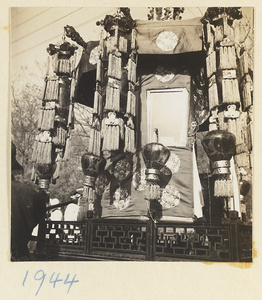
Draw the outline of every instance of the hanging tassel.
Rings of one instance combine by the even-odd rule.
[[[58,79],[53,80],[53,79],[47,81],[46,88],[46,90],[44,100],[48,101],[57,101],[58,99],[58,95],[59,83]]]
[[[120,83],[115,80],[111,80],[111,82],[109,81],[106,92],[106,98],[105,109],[107,110],[120,111]]]
[[[64,129],[60,127],[57,127],[56,130],[56,135],[53,139],[53,141],[54,145],[59,146],[65,146],[66,138],[67,131]]]
[[[136,63],[130,58],[129,57],[128,64],[128,81],[132,82],[133,83],[137,82],[136,81]]]
[[[147,182],[147,184],[145,190],[145,199],[150,200],[148,201],[157,200],[161,198],[161,190],[159,184],[158,184],[154,182]]]
[[[64,161],[68,161],[69,159],[69,158],[71,151],[71,135],[70,137],[66,139],[65,149],[64,153],[63,158]]]
[[[133,121],[131,116],[128,120],[126,125],[125,126],[125,145],[124,152],[129,152],[134,153],[135,151],[135,134]]]
[[[122,71],[121,68],[122,61],[121,58],[121,53],[117,52],[114,54],[110,53],[109,55],[108,62],[108,76],[115,78],[119,80],[121,80]]]
[[[38,143],[39,151],[37,154],[37,157],[36,162],[40,164],[51,164],[51,159],[52,143],[50,142],[40,142]]]
[[[130,115],[135,116],[136,114],[136,96],[132,93],[134,92],[128,91],[127,102],[126,113]]]
[[[88,147],[88,152],[98,156],[100,156],[101,139],[101,135],[100,131],[96,130],[95,128],[91,128],[90,133],[90,137]]]
[[[113,111],[115,111],[119,112],[120,110],[120,87],[117,87],[113,89]]]
[[[118,125],[106,125],[105,128],[104,136],[103,141],[103,145],[102,150],[105,151],[112,151],[119,150],[119,134],[120,134]]]
[[[240,101],[240,95],[239,90],[238,83],[237,79],[223,79],[222,82],[222,94],[223,103],[239,103]]]
[[[96,76],[96,80],[97,82],[101,82],[102,80],[102,63],[101,59],[98,59],[97,66]]]
[[[209,108],[210,110],[219,105],[218,93],[216,79],[216,75],[214,75],[209,78],[208,96],[209,98]]]
[[[41,130],[46,131],[44,130],[49,130],[54,128],[55,109],[43,109],[43,115],[42,119]]]
[[[221,177],[214,181],[214,196],[217,197],[233,197],[234,193],[233,189],[233,185],[232,180],[228,177],[230,176],[221,176]]]
[[[94,107],[93,112],[94,114],[98,114],[100,116],[102,113],[102,97],[98,91],[95,91],[94,100]],[[109,106],[112,105],[111,103]],[[111,99],[110,100],[111,102]]]
[[[134,50],[136,49],[136,29],[133,28],[132,30],[131,37],[131,49]]]
[[[67,126],[72,128],[73,126],[73,122],[74,124],[73,119],[73,114],[74,104],[72,103],[70,103],[69,108],[68,117]]]
[[[93,123],[90,131],[90,135],[88,147],[88,152],[98,156],[100,156],[101,142],[101,126],[98,118],[96,118]]]
[[[60,74],[66,75],[70,75],[72,70],[71,69],[71,63],[69,59],[59,59],[58,68],[57,72]]]
[[[111,52],[108,57],[108,76],[113,76],[113,56]]]
[[[105,108],[104,106],[105,110],[112,110],[113,108],[113,87],[112,87],[108,85],[106,89],[106,97]]]
[[[135,152],[135,134],[134,130],[130,128],[127,126],[126,125],[125,132],[125,145],[124,152],[136,153]]]

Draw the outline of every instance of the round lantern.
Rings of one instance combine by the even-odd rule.
[[[35,166],[35,171],[38,177],[38,185],[40,189],[47,190],[49,189],[49,185],[53,174],[54,174],[56,167],[56,165],[50,164],[44,164],[36,163]]]
[[[247,195],[249,191],[251,186],[249,182],[245,180],[243,180],[241,179],[239,183],[240,185],[240,195],[244,196],[243,197]]]
[[[94,205],[96,199],[95,188],[95,182],[96,178],[103,170],[106,164],[106,160],[102,157],[87,153],[85,153],[82,157],[81,161],[83,172],[86,175],[84,183],[83,196],[80,205],[83,208],[80,208],[80,212],[83,217],[87,216],[89,217],[93,217]]]
[[[83,172],[86,176],[85,184],[89,186],[93,187],[95,183],[95,179],[103,170],[106,164],[106,160],[102,157],[97,156],[92,154],[86,153],[84,154],[83,155],[81,160],[82,168]]]
[[[207,133],[202,142],[203,147],[209,158],[212,161],[213,175],[217,177],[214,184],[214,197],[229,197],[233,196],[233,186],[229,176],[230,174],[230,160],[235,153],[236,149],[235,144],[235,136],[231,133],[227,131],[221,130],[215,130]]]
[[[160,171],[164,166],[168,159],[170,155],[170,150],[162,144],[158,143],[149,143],[144,146],[142,150],[143,157],[146,167],[146,178],[147,184],[146,195],[146,199],[151,200],[156,200],[160,198],[160,176],[161,172]]]

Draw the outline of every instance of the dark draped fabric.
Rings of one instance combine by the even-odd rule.
[[[46,194],[39,194],[32,186],[28,185],[28,184],[13,180],[11,182],[11,250],[13,259],[19,259],[22,257],[28,257],[29,254],[27,246],[33,229],[39,222],[44,215],[45,211],[45,198]]]

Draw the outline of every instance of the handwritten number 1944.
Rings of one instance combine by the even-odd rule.
[[[69,280],[70,276],[70,273],[68,273],[65,279],[60,278],[60,273],[57,273],[53,272],[49,279],[49,283],[53,285],[53,288],[55,288],[57,283],[60,283],[64,281],[64,284],[69,284],[68,288],[67,293],[68,294],[72,285],[77,282],[79,282],[79,280],[76,280],[76,274],[74,275],[72,280]],[[42,270],[38,270],[34,275],[34,278],[35,280],[40,282],[37,290],[35,296],[37,296],[45,280],[47,274]],[[26,271],[26,273],[22,284],[25,288],[26,285],[26,282],[29,271]]]

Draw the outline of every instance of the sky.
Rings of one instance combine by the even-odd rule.
[[[115,12],[117,8],[103,7],[96,8],[74,7],[76,8],[68,7],[15,7],[10,11],[11,27],[10,50],[10,55],[11,73],[16,74],[21,73],[21,66],[26,66],[36,72],[39,72],[35,67],[35,60],[43,64],[47,59],[47,54],[46,49],[49,43],[55,43],[62,39],[63,27],[68,24],[75,27],[85,41],[98,40],[101,29],[101,27],[96,25],[96,21],[103,19],[106,14],[111,14]],[[183,19],[188,19],[202,16],[206,10],[206,7],[196,8],[186,8],[183,14]],[[137,8],[131,7],[131,14],[134,19],[140,19],[147,20],[147,15],[149,12],[149,7],[141,7]]]

